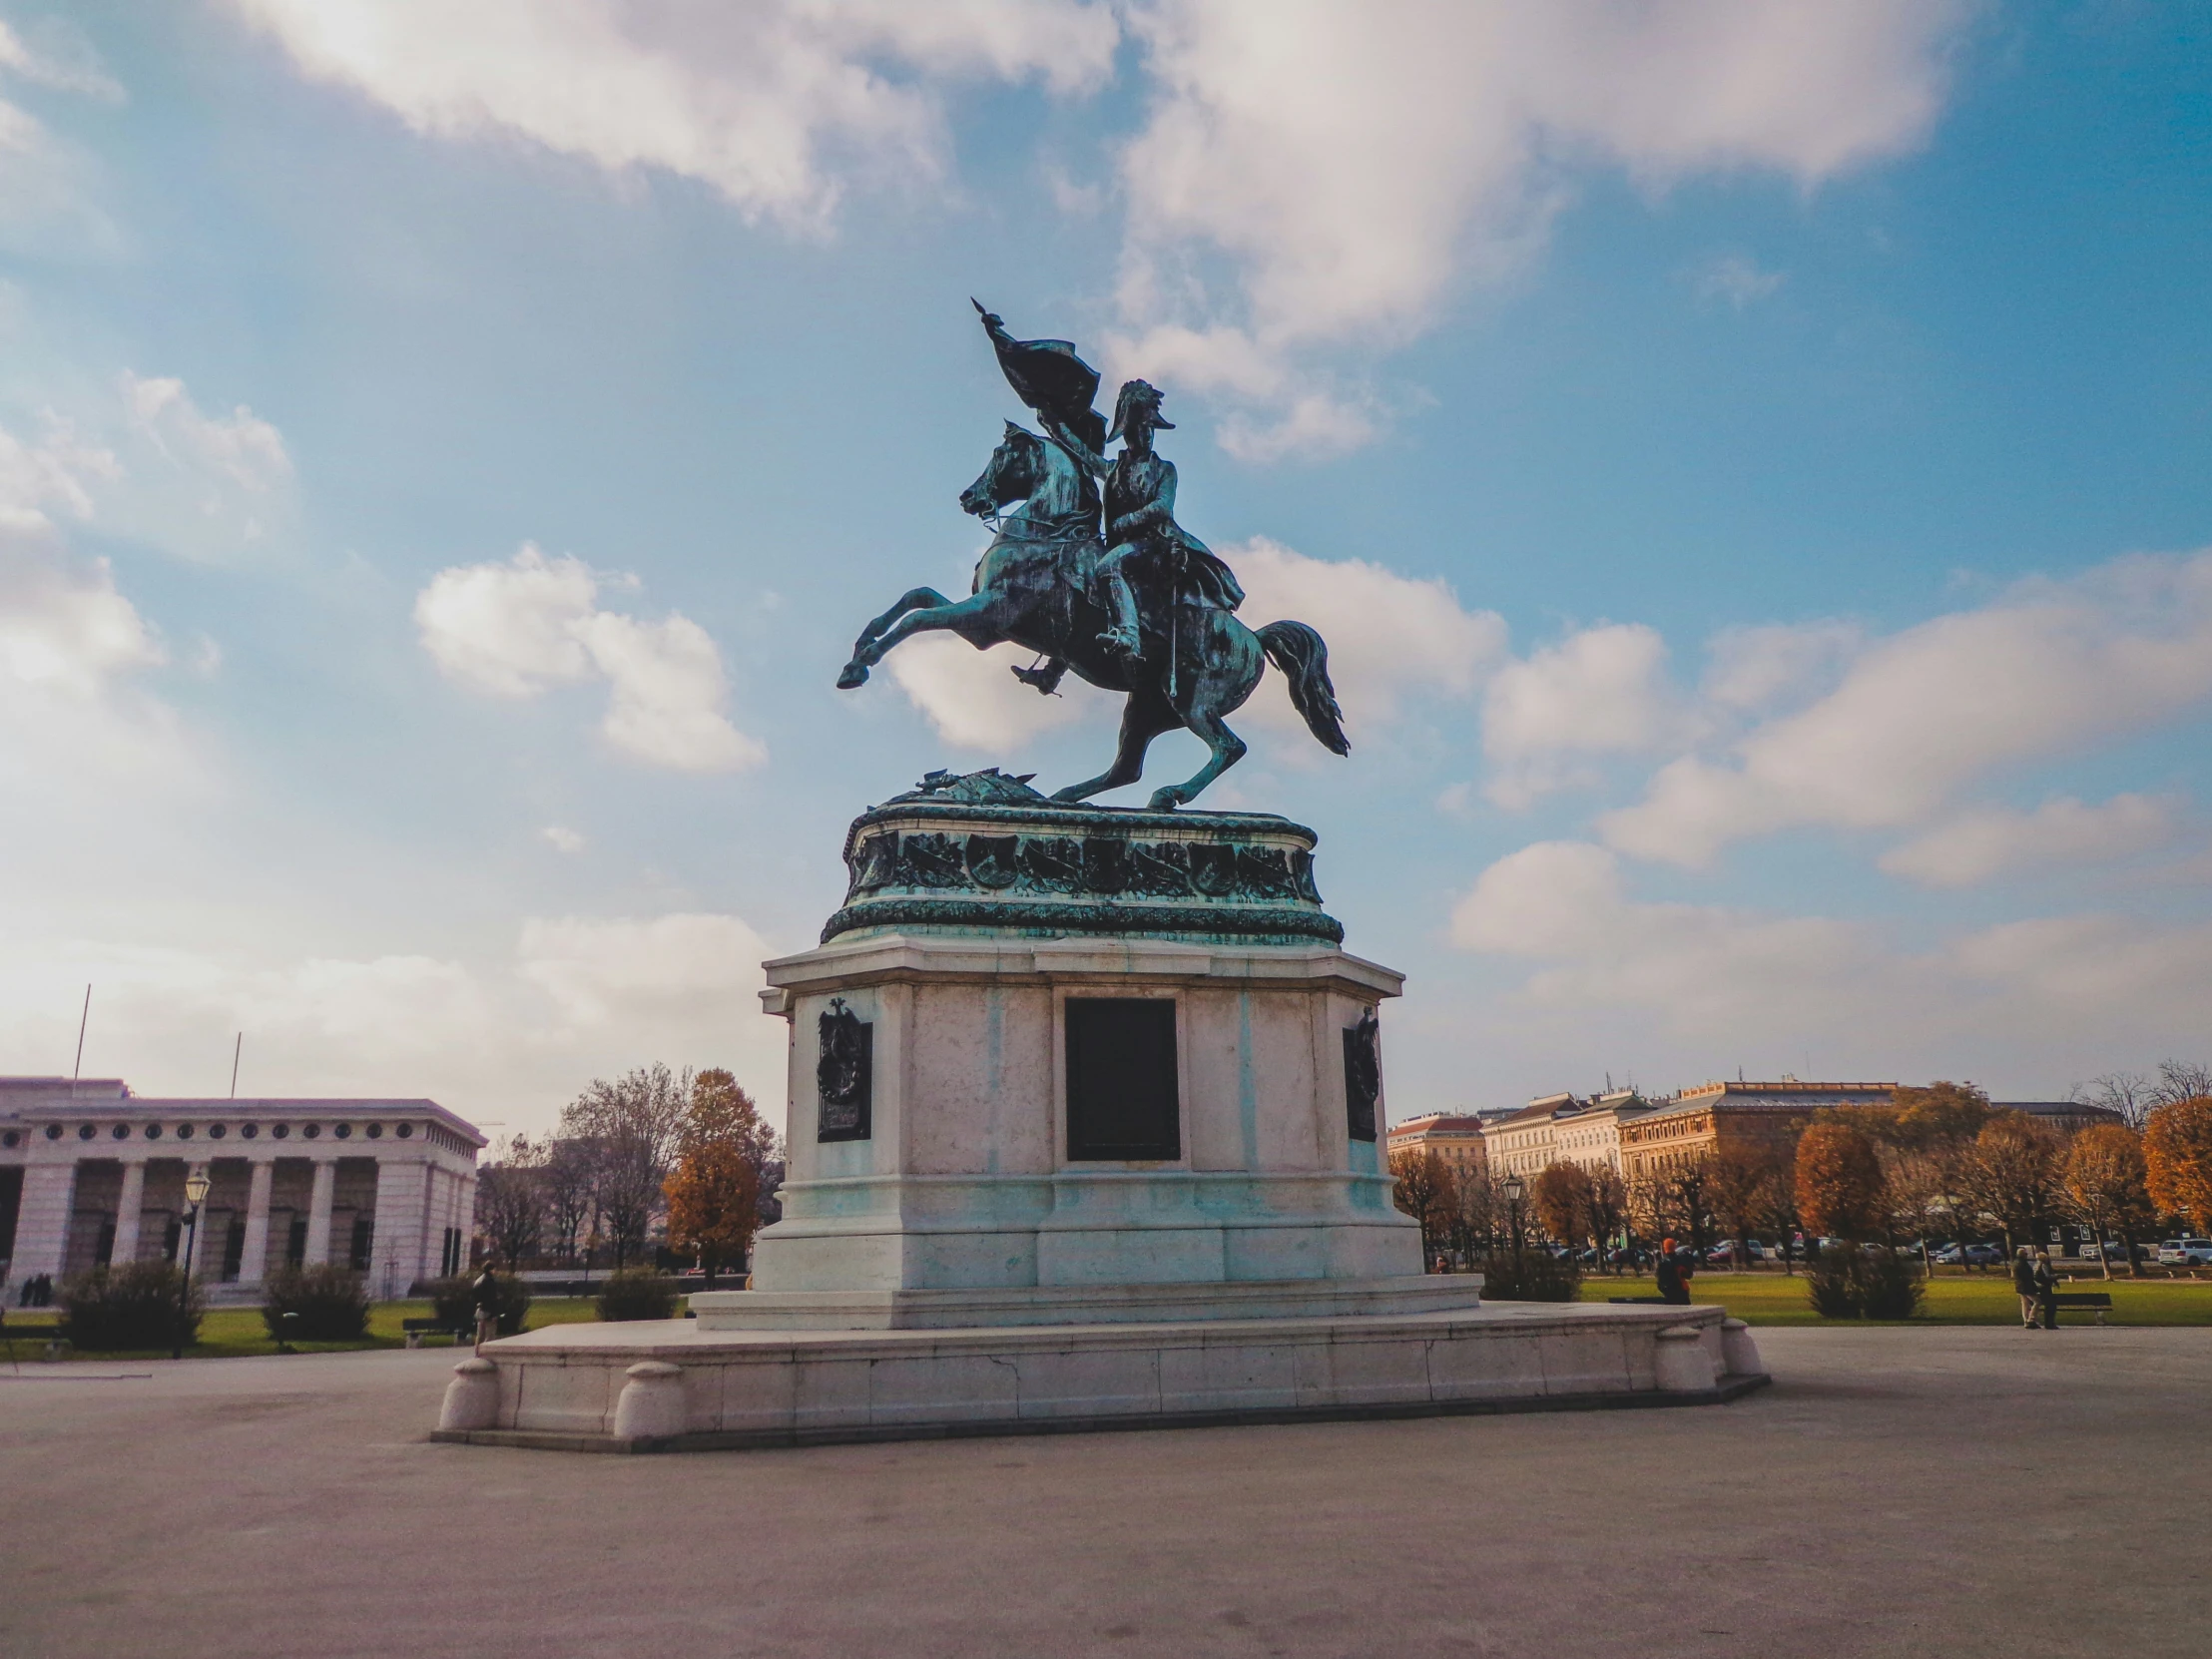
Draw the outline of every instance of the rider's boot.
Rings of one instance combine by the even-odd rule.
[[[1068,664],[1064,658],[1053,657],[1035,667],[1012,666],[1011,671],[1018,680],[1045,695],[1052,695],[1066,672]]]
[[[1099,635],[1099,641],[1127,662],[1134,663],[1141,655],[1142,647],[1135,596],[1126,576],[1116,569],[1105,582],[1106,596],[1113,621],[1111,626]]]

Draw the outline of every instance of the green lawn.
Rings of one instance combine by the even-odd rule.
[[[1847,1326],[1861,1322],[1825,1320],[1811,1309],[1804,1277],[1775,1273],[1735,1274],[1700,1272],[1691,1283],[1693,1302],[1719,1305],[1753,1325]],[[2108,1324],[2140,1326],[2212,1326],[2212,1281],[2130,1281],[2119,1277],[2107,1284],[2092,1273],[2061,1288],[2071,1292],[2106,1291],[2114,1298]],[[2019,1323],[2019,1304],[2007,1277],[1995,1275],[1939,1275],[1929,1283],[1927,1299],[1915,1323],[2004,1326]],[[1647,1296],[1655,1294],[1650,1277],[1612,1279],[1601,1275],[1584,1279],[1582,1300],[1603,1302],[1612,1296]],[[2094,1313],[2061,1312],[2060,1325],[2092,1324]]]
[[[185,1350],[187,1357],[233,1357],[276,1354],[276,1345],[267,1332],[259,1308],[223,1308],[209,1311],[202,1323],[199,1341]],[[295,1352],[316,1353],[403,1347],[402,1320],[428,1317],[433,1309],[427,1299],[372,1304],[367,1337],[357,1342],[295,1344]],[[53,1311],[8,1311],[7,1334],[14,1339],[19,1360],[39,1359],[59,1317]],[[526,1329],[597,1320],[596,1301],[584,1297],[534,1300],[527,1315]],[[101,1361],[168,1359],[168,1350],[90,1353],[68,1352],[69,1360]],[[427,1342],[441,1346],[445,1339],[432,1337]]]

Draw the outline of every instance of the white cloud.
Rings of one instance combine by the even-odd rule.
[[[436,574],[417,597],[414,614],[423,646],[446,675],[474,689],[509,698],[531,697],[553,686],[605,680],[611,697],[600,731],[613,747],[648,764],[697,773],[741,771],[766,761],[766,748],[731,725],[723,711],[728,689],[719,651],[702,627],[677,613],[656,624],[596,609],[603,577],[574,557],[549,558],[527,543],[510,562],[449,568]]]
[[[157,637],[134,606],[117,590],[108,561],[75,562],[48,538],[15,532],[0,534],[0,683],[28,692],[84,702],[101,698],[122,675],[166,660]]]
[[[565,854],[576,854],[584,850],[588,843],[587,838],[583,833],[572,829],[560,826],[548,826],[541,830],[540,834],[555,849]]]
[[[1880,861],[1882,869],[1928,887],[1970,886],[2006,872],[2045,865],[2103,862],[2126,857],[2169,841],[2179,830],[2174,802],[2125,793],[2095,807],[2072,797],[2055,798],[2028,814],[1994,807],[1964,811],[1926,834],[1887,852]]]
[[[1804,710],[1757,725],[1724,760],[1688,754],[1660,770],[1642,803],[1607,815],[1600,824],[1608,843],[1639,856],[1698,865],[1735,839],[1807,825],[1868,830],[1909,828],[1935,819],[1967,784],[2008,767],[2074,752],[2095,741],[2169,720],[2212,695],[2212,552],[2185,557],[2131,556],[2069,581],[2027,581],[1986,607],[1935,619],[1865,650],[1835,690]]]
[[[1264,537],[1221,548],[1248,592],[1239,616],[1255,629],[1275,620],[1298,620],[1318,629],[1329,647],[1331,672],[1354,744],[1367,732],[1398,722],[1408,703],[1469,698],[1505,651],[1506,625],[1494,612],[1467,610],[1443,578],[1409,578],[1366,559],[1328,560],[1307,556]],[[1283,732],[1305,732],[1272,670],[1246,709]]]
[[[1681,735],[1686,716],[1667,679],[1665,641],[1650,627],[1634,624],[1591,627],[1500,669],[1488,684],[1483,711],[1483,747],[1494,773],[1485,793],[1500,806],[1518,808],[1553,790],[1591,781],[1585,762],[1592,757],[1644,754]]]
[[[1695,286],[1700,298],[1723,302],[1739,311],[1777,292],[1787,279],[1783,273],[1764,270],[1754,262],[1740,255],[1725,255],[1710,261],[1696,274]]]
[[[22,529],[50,524],[49,507],[82,520],[94,513],[94,488],[121,478],[122,469],[112,450],[80,439],[72,422],[48,409],[41,416],[42,434],[35,443],[27,443],[0,427],[0,524]]]
[[[1427,325],[1464,272],[1491,276],[1518,268],[1539,245],[1570,165],[1615,165],[1652,189],[1695,173],[1754,169],[1781,173],[1806,187],[1918,145],[1935,121],[1943,87],[1942,47],[1967,7],[1908,0],[1861,4],[1659,5],[1590,0],[1530,6],[1422,0],[1356,9],[1318,0],[1152,0],[1129,13],[1155,87],[1146,125],[1121,158],[1132,229],[1122,271],[1122,308],[1139,335],[1164,345],[1163,325],[1178,327],[1236,373],[1248,395],[1277,396],[1268,371],[1310,344],[1401,339]],[[1209,253],[1230,262],[1239,298],[1231,304],[1196,275]]]
[[[110,75],[82,31],[63,17],[46,17],[20,27],[0,20],[0,71],[54,90],[80,94],[114,104],[124,100],[123,87]]]
[[[1865,642],[1862,630],[1855,624],[1834,619],[1799,625],[1759,625],[1724,628],[1707,642],[1707,667],[1700,690],[1714,710],[1737,714],[1765,714],[1830,688]]]
[[[84,149],[61,138],[20,105],[0,99],[0,243],[37,252],[112,252],[121,241],[115,226],[96,203],[100,168]],[[111,103],[122,101],[122,89],[106,72],[80,31],[65,18],[51,17],[21,27],[0,20],[0,76]]]
[[[241,403],[229,414],[210,415],[201,410],[181,380],[173,377],[143,377],[128,371],[122,377],[123,398],[131,419],[176,465],[217,475],[254,494],[265,494],[290,479],[291,462],[278,429]]]
[[[613,171],[653,169],[706,182],[748,216],[820,231],[835,209],[845,173],[929,181],[945,170],[944,85],[986,79],[1041,82],[1057,94],[1094,88],[1108,75],[1119,30],[1106,7],[1059,0],[768,0],[738,8],[708,4],[632,5],[610,0],[476,0],[460,8],[434,0],[232,0],[242,17],[279,41],[305,75],[363,92],[421,132],[449,139],[518,138]]]
[[[1616,854],[1589,843],[1543,841],[1490,864],[1453,911],[1452,938],[1461,948],[1532,964],[1504,1017],[1519,1027],[1540,1013],[1567,1034],[1630,1014],[1647,1019],[1712,1068],[1717,1055],[1852,1055],[1863,1076],[1969,1075],[1992,1059],[2014,1074],[2083,1063],[2065,1056],[2125,1054],[2136,1044],[2153,1050],[2201,1027],[2206,985],[2212,984],[2212,924],[2167,925],[2104,915],[2037,918],[1971,932],[1919,952],[1898,949],[1876,926],[1834,919],[1635,898],[1628,892]]]
[[[755,993],[766,983],[760,965],[772,953],[757,933],[740,918],[728,914],[676,913],[645,920],[566,917],[530,920],[524,923],[517,952],[520,977],[542,989],[568,1023],[587,1028],[681,1021],[732,1023],[759,1018]]]
[[[1004,643],[981,653],[948,632],[914,636],[896,647],[883,661],[909,702],[929,719],[942,740],[955,747],[986,753],[1013,753],[1044,733],[1100,712],[1106,695],[1069,674],[1054,696],[1044,696],[1015,679],[1010,668],[1035,663],[1035,653]]]

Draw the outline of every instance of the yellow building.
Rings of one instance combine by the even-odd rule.
[[[1481,1171],[1485,1166],[1485,1151],[1481,1119],[1474,1116],[1432,1113],[1391,1126],[1387,1132],[1387,1151],[1393,1157],[1401,1152],[1434,1152],[1457,1178]]]
[[[1731,1149],[1786,1150],[1815,1113],[1828,1107],[1889,1105],[1897,1083],[1808,1083],[1787,1077],[1777,1082],[1713,1082],[1685,1091],[1620,1127],[1621,1172],[1631,1185]]]

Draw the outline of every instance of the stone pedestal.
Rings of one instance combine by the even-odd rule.
[[[496,1425],[451,1429],[452,1437],[569,1445],[788,1443],[798,1439],[1304,1414],[1721,1398],[1731,1387],[1708,1363],[1697,1387],[1673,1327],[1720,1359],[1719,1310],[1482,1308],[1479,1275],[1424,1277],[1417,1224],[1394,1208],[1384,1157],[1380,1004],[1400,993],[1401,975],[1350,953],[1315,884],[1313,832],[1276,817],[1056,808],[1011,779],[938,780],[855,821],[844,847],[849,889],[816,949],[767,963],[766,1009],[791,1025],[784,1218],[757,1238],[751,1290],[694,1295],[694,1319],[657,1326],[563,1327],[486,1345],[501,1387]]]

